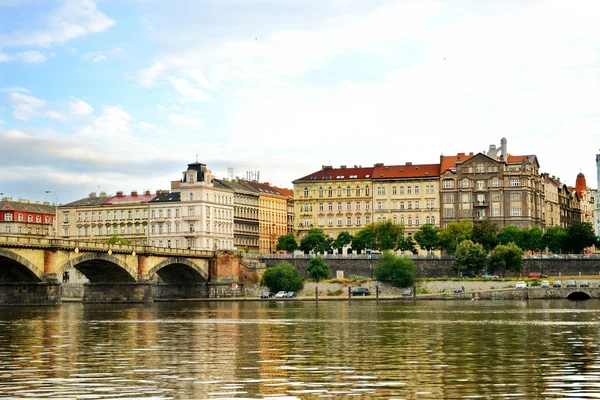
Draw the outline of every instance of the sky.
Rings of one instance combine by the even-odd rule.
[[[506,0],[396,1],[366,0],[0,0],[0,193],[16,199],[65,203],[83,198],[92,192],[164,190],[198,159],[220,179],[232,175],[245,178],[248,171],[259,171],[261,181],[292,189],[292,181],[319,170],[323,166],[423,163],[438,163],[440,155],[485,151],[506,136],[509,154],[536,154],[542,170],[573,186],[578,172],[585,173],[589,187],[597,188],[595,154],[600,152],[600,1]]]

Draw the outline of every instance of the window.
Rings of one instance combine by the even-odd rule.
[[[463,203],[467,203],[471,201],[471,197],[469,193],[463,193],[461,196],[461,198]]]
[[[392,209],[395,210],[397,209],[397,203],[398,202],[394,201],[392,203]]]
[[[407,186],[407,194],[411,194],[412,192],[412,188],[411,186]]]
[[[23,220],[23,216],[22,214],[18,214],[18,218],[17,218],[19,222],[22,222]]]
[[[478,180],[476,183],[477,186],[477,190],[484,190],[485,188],[485,182],[482,180]]]
[[[400,208],[402,211],[405,207],[404,205],[404,201],[400,201]]]
[[[499,192],[493,192],[491,193],[492,201],[500,201],[501,199],[501,193]]]
[[[500,182],[499,178],[496,177],[492,179],[492,187],[498,187],[500,186]]]
[[[510,187],[516,187],[521,186],[520,178],[512,178],[511,176],[510,181]]]
[[[383,202],[379,201],[377,203],[377,208],[378,210],[382,210],[383,204]]]
[[[328,226],[333,226],[333,220],[330,216],[328,219]]]
[[[365,216],[365,224],[368,225],[370,224],[370,216],[366,215],[368,216]]]
[[[320,202],[322,203],[319,203],[319,211],[324,211],[324,203]]]
[[[408,209],[412,209],[412,201],[408,201],[407,203],[407,207]]]
[[[361,209],[360,205],[361,207],[361,202],[356,201],[358,202],[355,203],[356,211],[358,211]]]
[[[189,224],[189,232],[194,232],[194,224]],[[154,231],[154,226],[153,229]]]
[[[435,224],[436,223],[435,220],[435,216],[432,216],[431,219],[431,224]]]
[[[338,187],[337,193],[338,191],[338,196],[342,196],[342,188],[340,187]]]
[[[330,186],[328,189],[328,196],[331,197],[333,193],[333,190]]]
[[[365,191],[365,195],[368,196],[370,195],[370,190],[369,186],[366,186]]]
[[[80,222],[82,221],[82,213],[78,212],[77,215],[77,221]],[[31,222],[31,216],[29,216],[28,219],[29,222]]]
[[[475,168],[476,173],[483,173],[485,172],[485,168],[484,164],[483,164],[479,163],[481,164],[476,164],[476,170]]]
[[[427,200],[426,203],[426,208],[429,209],[433,209],[434,207],[434,200]]]
[[[49,224],[50,223],[50,219],[47,215],[45,218],[45,224]]]
[[[325,224],[324,220],[325,219],[321,218],[319,220],[319,226],[324,226]]]
[[[356,195],[359,196],[360,196],[361,189],[359,189],[361,188],[357,186],[356,189]]]
[[[399,189],[399,194],[404,194],[404,186],[400,186]]]
[[[360,226],[361,224],[361,216],[356,216],[356,225]]]
[[[342,202],[338,202],[337,205],[337,209],[338,211],[342,211]]]
[[[40,223],[41,221],[41,216],[36,216],[36,223]]]
[[[309,188],[304,188],[304,197],[308,197],[309,190],[307,189]]]
[[[514,193],[510,193],[510,200],[513,201],[521,201],[521,193],[519,192],[512,192]]]
[[[419,185],[415,185],[415,194],[420,194],[420,189]]]
[[[415,219],[415,225],[418,226],[420,225],[420,221],[419,216],[416,216]]]
[[[7,221],[12,221],[12,214],[4,214],[4,220]]]
[[[444,217],[447,218],[454,218],[455,216],[455,212],[454,208],[445,208],[444,211]]]
[[[396,186],[393,186],[392,189],[392,194],[395,195],[397,194],[397,190]]]
[[[470,183],[469,179],[466,179],[466,178],[461,181],[461,187],[464,188],[469,188],[470,184]]]
[[[408,226],[412,226],[412,218],[410,215],[408,218]]]
[[[319,188],[319,197],[323,197],[323,188]]]
[[[352,218],[351,216],[347,216],[347,220],[346,225],[350,226],[351,224],[352,226]]]
[[[431,219],[430,218],[428,215],[426,218],[426,224],[430,224]]]
[[[333,210],[333,203],[329,202],[331,203],[328,203],[328,210],[331,211]]]
[[[404,216],[401,216],[400,220],[400,224],[403,225],[404,225],[405,221]]]
[[[346,189],[346,192],[347,196],[351,196],[351,189],[349,185]]]
[[[521,216],[521,208],[511,208],[510,211],[510,215],[513,216]]]
[[[446,189],[450,189],[454,188],[454,181],[449,179],[445,179],[447,180],[443,180],[442,185],[443,188]]]
[[[447,204],[454,203],[454,195],[449,193],[445,193],[444,195],[443,193],[443,203]]]
[[[495,217],[499,217],[501,216],[500,209],[499,207],[495,207],[497,208],[492,208],[492,216]]]
[[[370,202],[366,201],[368,202],[365,202],[365,210],[370,210]]]
[[[346,207],[347,211],[351,211],[352,209],[352,201],[351,203],[350,201],[346,203],[347,207],[347,209]]]

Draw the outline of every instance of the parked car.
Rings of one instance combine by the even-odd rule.
[[[454,293],[462,293],[466,290],[464,290],[464,286],[458,286],[454,288]]]
[[[260,298],[267,298],[271,297],[271,293],[267,291],[261,293]]]
[[[462,271],[461,275],[463,279],[472,278],[476,278],[476,275],[470,272],[465,272],[467,271],[463,272]]]
[[[498,279],[499,277],[498,275],[492,274],[487,272],[482,275],[482,278],[494,279]]]
[[[559,280],[555,280],[552,286],[552,287],[557,288],[561,288],[562,286],[562,282]]]
[[[405,289],[404,291],[403,289],[402,296],[411,296],[412,294],[412,290],[410,289]]]
[[[286,299],[287,298],[292,298],[297,297],[297,293],[292,291],[290,291],[285,294]]]
[[[516,284],[515,288],[526,288],[527,286],[525,282],[523,281],[517,281]]]
[[[540,285],[541,288],[549,288],[550,286],[549,281],[547,280],[543,280]]]
[[[352,296],[366,296],[371,294],[367,288],[358,288],[351,291],[351,293]]]
[[[280,291],[276,293],[275,298],[282,298],[286,297],[286,291]]]
[[[589,285],[588,281],[584,281],[586,280],[582,281],[581,281],[579,285],[579,287],[587,287],[585,288],[589,287]]]
[[[549,277],[545,274],[540,273],[542,272],[529,272],[528,277],[529,278],[547,278]]]
[[[568,280],[566,284],[566,286],[567,288],[572,287],[577,287],[576,281],[574,280]]]

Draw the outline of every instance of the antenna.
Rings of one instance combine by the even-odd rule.
[[[235,178],[235,171],[234,167],[229,167],[227,168],[228,172],[228,176],[229,180],[233,181]]]
[[[198,163],[198,154],[196,154],[196,163]]]

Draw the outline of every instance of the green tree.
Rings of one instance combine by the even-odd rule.
[[[402,237],[399,242],[397,247],[396,250],[407,251],[413,252],[415,249],[416,243],[411,236],[406,236],[408,237]]]
[[[113,245],[117,244],[124,245],[128,245],[131,243],[126,239],[122,238],[115,234],[108,239],[107,240],[107,244]]]
[[[385,252],[379,260],[373,274],[378,281],[387,282],[391,282],[396,287],[408,287],[413,285],[417,275],[417,271],[414,262],[410,259],[406,257],[397,257],[389,252]]]
[[[495,247],[488,261],[488,272],[505,271],[511,271],[518,272],[522,270],[522,262],[523,250],[514,243],[512,242],[505,245],[499,245]]]
[[[543,248],[548,248],[552,253],[557,254],[566,248],[567,232],[561,227],[557,226],[553,226],[548,228],[542,237],[542,244]]]
[[[373,249],[375,246],[376,239],[372,224],[369,224],[363,228],[355,234],[352,240],[352,248],[359,251],[363,251],[367,249]]]
[[[346,246],[352,243],[352,236],[349,232],[345,231],[343,231],[338,234],[337,238],[333,241],[332,246],[335,249],[341,249]]]
[[[295,239],[293,234],[289,234],[281,236],[278,238],[278,242],[276,246],[276,250],[279,251],[286,251],[291,253],[297,249],[298,249],[298,245]]]
[[[375,248],[384,251],[392,250],[397,248],[398,244],[403,237],[404,231],[404,226],[399,224],[395,224],[390,220],[383,222],[378,222],[373,225],[373,230],[375,237]]]
[[[420,227],[418,231],[414,235],[415,241],[419,244],[420,248],[425,249],[429,252],[435,249],[439,248],[439,236],[440,230],[438,227],[431,224],[425,224]]]
[[[457,246],[462,241],[471,239],[472,235],[472,223],[465,219],[459,222],[457,221],[453,221],[444,229],[439,233],[439,244],[440,248],[450,254],[456,254]]]
[[[315,228],[308,231],[308,232],[300,241],[299,247],[303,252],[308,253],[312,252],[317,253],[323,253],[327,251],[329,247],[329,242],[328,238],[326,238],[322,229]]]
[[[280,262],[276,266],[267,269],[264,273],[261,281],[262,285],[268,287],[271,292],[286,291],[294,291],[296,292],[302,289],[304,284],[302,278],[299,274],[295,266],[285,262]]]
[[[522,232],[517,226],[513,225],[508,225],[503,227],[498,234],[498,240],[499,244],[507,244],[511,242],[515,243],[521,248],[523,248],[523,237]]]
[[[473,231],[472,238],[473,242],[481,244],[488,253],[498,244],[498,225],[492,222],[488,219],[485,219],[480,222],[473,224]]]
[[[318,294],[318,282],[329,277],[331,273],[331,269],[325,262],[321,257],[311,258],[307,271],[309,275],[316,283],[316,291]]]
[[[530,229],[525,228],[521,230],[522,246],[521,248],[524,250],[536,251],[539,250],[540,252],[543,247],[542,241],[543,233],[542,229],[538,226],[534,226]]]
[[[487,256],[485,250],[481,244],[472,242],[471,240],[463,240],[458,246],[456,253],[456,258],[452,264],[458,275],[458,271],[475,273],[481,271],[484,267]]]
[[[584,249],[595,244],[597,240],[592,224],[588,222],[579,222],[577,221],[570,224],[567,229],[566,250],[573,253],[583,253]]]

